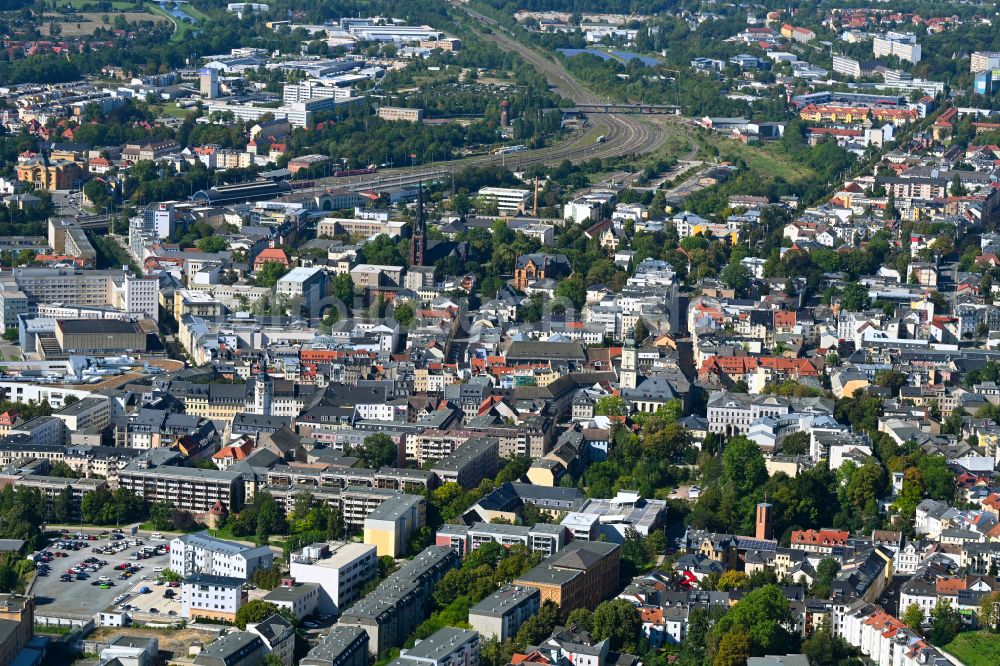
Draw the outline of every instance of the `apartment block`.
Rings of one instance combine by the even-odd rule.
[[[378,110],[378,117],[390,121],[397,121],[420,122],[423,118],[423,110],[415,108],[395,107],[380,107]]]
[[[395,558],[406,554],[408,542],[412,534],[426,524],[426,498],[416,495],[400,494],[390,498],[371,511],[364,520],[364,543],[375,546],[378,556],[390,556]]]
[[[150,467],[132,463],[119,471],[119,487],[124,488],[150,502],[171,501],[177,508],[198,513],[207,513],[218,503],[229,511],[238,510],[243,506],[243,484],[242,473],[230,470],[224,471],[168,466]]]
[[[426,619],[432,606],[430,602],[435,586],[448,571],[458,566],[459,560],[457,552],[449,547],[429,546],[413,559],[403,563],[399,569],[388,576],[376,589],[360,600],[341,615],[338,625],[344,627],[359,627],[367,632],[370,640],[369,652],[375,655],[381,654],[394,647],[400,646],[418,625]]]
[[[508,585],[488,596],[471,608],[469,612],[469,624],[486,639],[497,639],[501,643],[514,637],[522,624],[539,610],[541,595],[537,588]]]
[[[483,479],[492,477],[497,473],[499,465],[499,442],[497,438],[489,437],[476,437],[466,441],[452,453],[445,458],[437,462],[431,469],[443,483],[454,482],[465,488],[477,487]]]

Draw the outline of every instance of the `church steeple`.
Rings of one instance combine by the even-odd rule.
[[[422,182],[418,184],[417,217],[414,227],[410,247],[410,266],[424,266],[426,239],[426,224],[424,216],[422,188]]]

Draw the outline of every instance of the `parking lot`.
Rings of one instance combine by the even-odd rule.
[[[45,551],[52,556],[46,575],[39,575],[32,590],[36,597],[36,614],[63,617],[88,618],[112,604],[120,595],[127,594],[131,598],[131,593],[144,585],[157,592],[138,594],[144,604],[147,598],[157,597],[156,602],[167,601],[161,597],[165,587],[154,585],[158,576],[154,569],[167,567],[169,559],[167,553],[136,561],[132,553],[141,552],[144,547],[167,546],[167,539],[156,540],[139,537],[136,546],[136,538],[125,536],[119,540],[113,540],[108,536],[99,536],[94,540],[83,540],[70,537],[65,541],[80,546],[77,550],[59,544],[62,539],[56,537]],[[81,574],[73,574],[70,581],[63,580],[68,571],[85,564],[90,557],[107,563],[94,571],[86,570]],[[123,578],[126,572],[115,568],[125,564],[136,566],[135,573]],[[103,549],[117,543],[120,552],[94,552],[95,548]],[[166,612],[166,608],[150,602],[145,608],[155,607]],[[101,577],[108,578],[106,589],[102,589]],[[175,610],[180,614],[179,601]],[[65,557],[56,555],[65,552]],[[131,603],[126,599],[120,603]]]

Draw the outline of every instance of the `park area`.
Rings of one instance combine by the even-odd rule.
[[[958,659],[967,666],[995,666],[1000,663],[1000,634],[984,631],[962,632],[950,643],[944,646],[944,650]]]

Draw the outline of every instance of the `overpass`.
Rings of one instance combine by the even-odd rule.
[[[672,105],[616,103],[578,103],[575,107],[563,109],[564,112],[574,112],[588,114],[633,114],[637,113],[644,114],[664,114],[681,115],[680,107]]]

